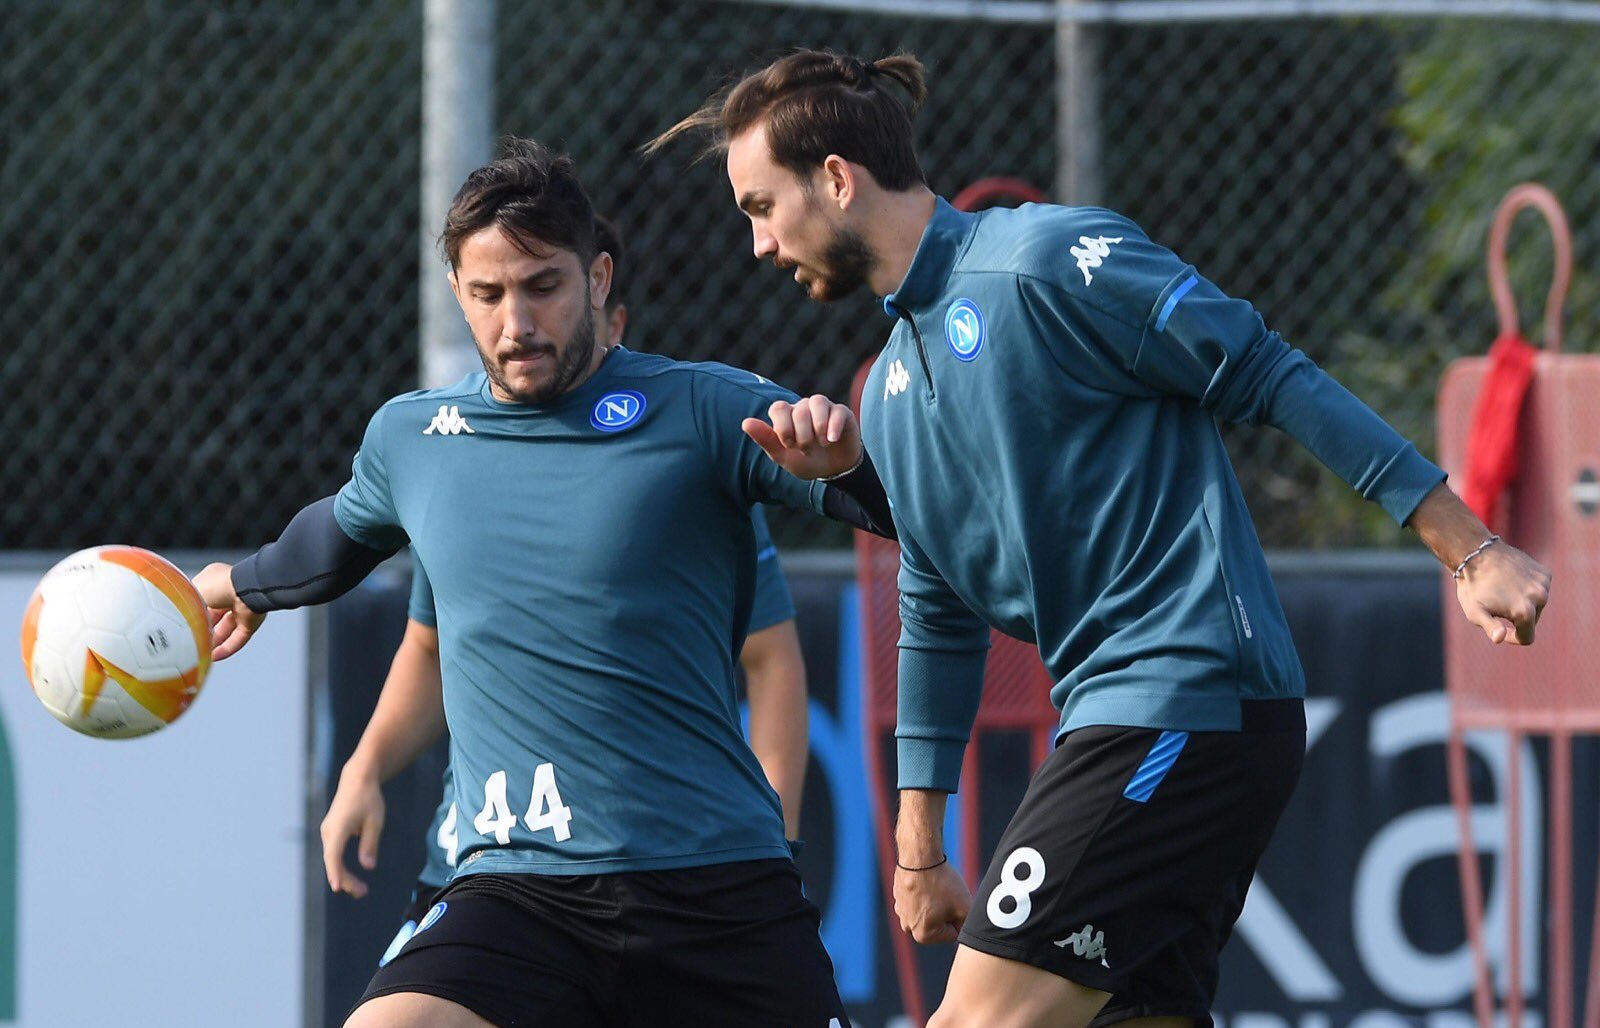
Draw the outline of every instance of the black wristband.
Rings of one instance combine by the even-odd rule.
[[[907,872],[921,872],[931,870],[940,867],[948,862],[947,854],[942,856],[940,860],[933,864],[922,867],[908,867],[896,861],[896,867]]]
[[[823,500],[824,511],[828,516],[845,522],[864,531],[890,539],[897,538],[888,498],[869,455],[863,448],[861,461],[849,472],[827,481]]]

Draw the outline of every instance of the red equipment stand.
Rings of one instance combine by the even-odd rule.
[[[1449,784],[1461,834],[1459,864],[1467,930],[1475,967],[1474,1009],[1480,1026],[1492,1028],[1496,1005],[1484,933],[1485,906],[1471,827],[1471,796],[1464,736],[1469,730],[1503,730],[1511,753],[1508,795],[1504,799],[1509,889],[1505,1011],[1508,1028],[1520,1028],[1524,1002],[1520,926],[1524,869],[1520,847],[1520,752],[1527,736],[1549,738],[1549,975],[1547,1028],[1571,1028],[1573,1015],[1572,738],[1577,733],[1600,734],[1600,586],[1600,356],[1560,353],[1562,306],[1571,269],[1571,236],[1557,199],[1541,186],[1526,184],[1511,191],[1494,215],[1487,262],[1503,340],[1515,338],[1521,329],[1505,270],[1505,244],[1515,214],[1532,205],[1548,220],[1556,248],[1555,277],[1547,302],[1543,351],[1537,354],[1518,419],[1513,413],[1515,473],[1504,501],[1491,511],[1494,530],[1553,569],[1553,599],[1541,618],[1535,647],[1495,646],[1459,613],[1451,579],[1445,578],[1444,618],[1445,676],[1450,699]],[[1453,363],[1442,379],[1438,400],[1440,463],[1461,483],[1477,402],[1489,378],[1490,360],[1470,357]],[[1585,1028],[1600,1028],[1600,933],[1596,931],[1584,1020]],[[1494,435],[1480,433],[1479,446]],[[1487,402],[1480,416],[1492,417]]]

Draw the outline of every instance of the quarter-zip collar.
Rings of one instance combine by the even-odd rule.
[[[883,299],[884,310],[890,317],[900,317],[896,308],[909,310],[921,307],[938,298],[943,292],[957,260],[969,241],[978,219],[976,214],[959,211],[941,197],[936,197],[936,206],[900,287]]]

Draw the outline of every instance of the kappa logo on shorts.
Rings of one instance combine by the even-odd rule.
[[[1109,968],[1106,958],[1106,949],[1103,931],[1096,932],[1092,924],[1086,924],[1081,930],[1053,943],[1056,947],[1065,949],[1070,945],[1075,955],[1090,960],[1098,959],[1102,966]]]
[[[645,411],[647,405],[646,396],[634,390],[623,390],[606,394],[597,401],[591,413],[591,425],[602,432],[617,432],[628,428],[635,424]]]
[[[956,357],[963,362],[971,362],[980,355],[986,338],[986,328],[983,314],[975,302],[965,297],[955,301],[947,311],[944,321],[944,327],[948,345]]]

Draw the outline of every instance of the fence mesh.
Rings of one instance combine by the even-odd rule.
[[[367,417],[385,397],[414,386],[417,364],[416,232],[423,24],[416,0],[147,2],[0,0],[0,257],[8,299],[0,308],[1,546],[59,548],[117,539],[161,547],[249,546],[276,530],[303,502],[338,488]],[[1436,18],[1248,21],[1094,27],[1101,196],[1232,293],[1253,299],[1275,326],[1431,453],[1434,385],[1449,358],[1485,349],[1495,329],[1481,269],[1492,205],[1512,183],[1538,178],[1564,198],[1577,236],[1571,346],[1591,346],[1600,257],[1600,25]],[[560,143],[577,157],[598,206],[621,223],[631,254],[623,282],[633,348],[742,364],[801,390],[841,395],[891,326],[865,295],[825,308],[806,301],[784,274],[755,264],[721,167],[689,164],[688,145],[644,163],[635,150],[734,73],[793,45],[824,45],[876,55],[904,48],[928,63],[933,96],[917,121],[929,183],[946,196],[985,176],[1012,175],[1050,192],[1068,146],[1058,131],[1060,56],[1054,26],[848,13],[797,6],[680,0],[500,0],[495,107],[499,129]],[[1276,547],[1396,544],[1401,534],[1290,441],[1267,429],[1227,432],[1264,543]],[[1548,246],[1529,220],[1512,238],[1513,275],[1531,327],[1548,277]],[[843,533],[803,518],[776,520],[781,542],[842,545]]]

